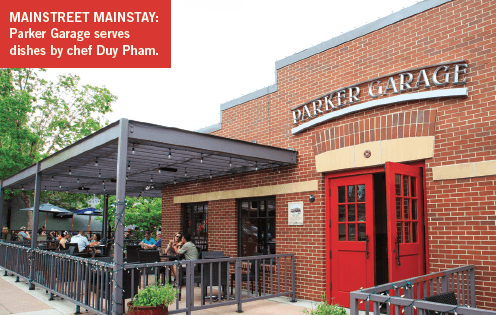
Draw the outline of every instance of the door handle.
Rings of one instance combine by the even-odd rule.
[[[369,250],[368,245],[369,241],[368,236],[367,234],[365,238],[366,244],[366,259],[370,258],[369,257]]]
[[[395,244],[397,245],[397,253],[396,251],[397,258],[396,256],[398,266],[400,266],[401,265],[400,260],[400,242],[401,236],[399,235],[397,235]],[[394,253],[394,250],[393,251]]]

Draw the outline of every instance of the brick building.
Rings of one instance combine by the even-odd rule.
[[[298,151],[297,165],[266,169],[170,185],[162,189],[163,207],[162,228],[166,237],[177,231],[192,232],[198,241],[208,245],[208,250],[221,250],[230,257],[255,253],[295,253],[297,297],[318,300],[324,291],[345,305],[348,291],[467,264],[476,264],[476,285],[478,308],[496,309],[496,225],[496,106],[494,82],[496,63],[496,2],[477,0],[427,0],[277,62],[277,80],[274,85],[221,105],[222,122],[200,131],[224,137],[248,141]]]

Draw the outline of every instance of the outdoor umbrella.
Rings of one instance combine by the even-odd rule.
[[[83,215],[89,215],[88,229],[88,233],[90,231],[91,217],[92,216],[94,215],[99,216],[103,215],[102,211],[94,208],[89,208],[85,209],[77,210],[73,211],[74,214]]]
[[[39,211],[44,212],[46,212],[45,225],[44,225],[46,230],[47,228],[47,221],[48,213],[55,213],[53,214],[62,213],[71,213],[71,212],[67,210],[53,205],[48,203],[44,204],[39,206]],[[27,208],[21,209],[19,210],[29,211],[33,211],[34,209],[34,207],[30,207],[32,208]]]

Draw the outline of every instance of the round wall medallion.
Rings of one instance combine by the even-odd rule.
[[[365,158],[369,158],[371,155],[371,151],[369,150],[365,150],[364,152],[364,156]]]
[[[310,195],[309,198],[309,202],[313,203],[315,200],[315,196],[314,195]]]

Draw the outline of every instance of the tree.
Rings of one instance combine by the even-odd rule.
[[[162,204],[161,198],[130,197],[126,197],[127,206],[126,206],[124,220],[124,226],[135,225],[144,231],[151,231],[154,226],[161,226]],[[115,207],[114,205],[116,198],[115,196],[109,196],[109,201],[108,220],[111,226],[114,226],[115,218]],[[95,208],[103,210],[104,202],[103,195],[100,197],[101,201]],[[102,216],[95,219],[98,220],[103,220]]]
[[[106,113],[111,112],[111,104],[118,98],[105,88],[88,85],[80,85],[80,78],[76,75],[62,75],[54,82],[40,78],[40,74],[45,69],[0,69],[0,76],[0,148],[0,178],[5,178],[15,173],[47,156],[96,131],[108,124],[104,117]],[[20,195],[26,207],[31,207],[31,199],[29,193],[21,191]],[[58,199],[75,199],[79,202],[85,198],[84,196],[75,197],[71,195],[60,193],[56,195]],[[28,212],[28,218],[27,227],[31,226],[32,212]],[[44,199],[49,199],[50,195],[44,195]],[[7,194],[12,196],[13,192]]]

